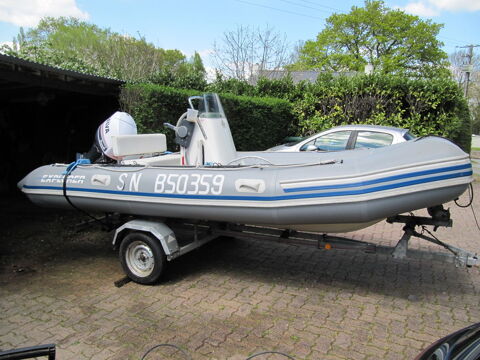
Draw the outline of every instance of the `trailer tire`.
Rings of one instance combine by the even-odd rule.
[[[123,269],[129,278],[138,283],[150,285],[156,283],[163,273],[166,263],[166,257],[161,245],[157,239],[151,235],[143,232],[132,232],[124,237],[120,245],[119,252],[120,261]]]

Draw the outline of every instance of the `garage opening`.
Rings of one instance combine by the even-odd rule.
[[[69,163],[75,160],[76,152],[87,152],[93,142],[96,127],[119,108],[118,95],[123,81],[51,67],[0,54],[0,148],[2,160],[0,182],[0,193],[17,194],[16,183],[32,170],[41,165],[57,162]]]

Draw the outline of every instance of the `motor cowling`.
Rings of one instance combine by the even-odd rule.
[[[101,124],[98,128],[96,132],[94,144],[90,150],[85,156],[87,158],[93,163],[100,158],[102,154],[113,160],[122,160],[113,154],[113,144],[112,137],[120,135],[137,135],[137,128],[134,119],[126,112],[116,112]]]

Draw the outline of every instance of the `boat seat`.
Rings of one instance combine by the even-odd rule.
[[[173,154],[168,154],[157,156],[148,157],[132,159],[124,160],[120,163],[123,165],[134,165],[157,166],[165,166],[174,165],[176,166],[181,165],[181,156],[178,152]]]
[[[162,153],[167,150],[166,137],[164,134],[137,134],[135,135],[125,135],[113,136],[112,139],[113,154],[117,157],[121,158],[126,156],[148,154]]]

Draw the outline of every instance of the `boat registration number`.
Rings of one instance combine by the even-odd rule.
[[[159,174],[156,178],[154,188],[154,192],[159,193],[173,194],[208,195],[208,194],[219,195],[222,193],[224,182],[224,175],[218,174],[217,175],[205,174]]]

